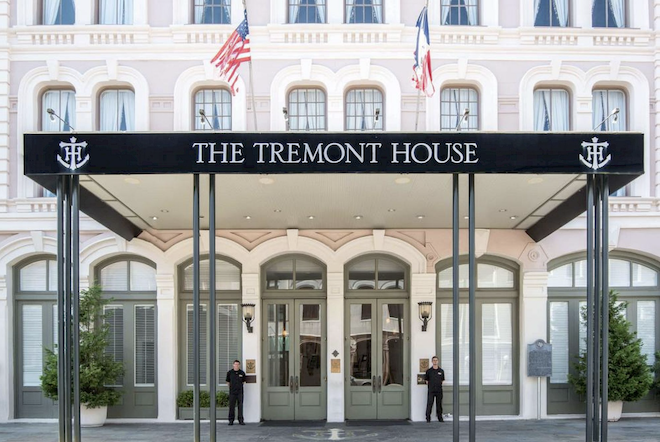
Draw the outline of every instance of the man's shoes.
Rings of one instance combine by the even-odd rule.
[[[439,422],[444,422],[444,420],[442,416],[441,415],[438,419]]]
[[[239,421],[239,425],[244,425],[246,424],[242,421]]]
[[[234,425],[233,424],[233,421],[231,421],[227,424],[230,426]]]
[[[427,423],[430,423],[431,421],[430,417],[427,417],[426,420]]]

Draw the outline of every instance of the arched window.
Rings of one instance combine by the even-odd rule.
[[[231,93],[226,89],[201,89],[195,93],[193,112],[193,117],[195,130],[219,130],[228,131],[232,129],[232,100]],[[204,116],[200,115],[200,110],[204,110]]]
[[[62,131],[66,132],[72,130],[76,125],[76,103],[75,92],[72,90],[51,89],[44,92],[42,99],[41,126],[41,131]],[[55,115],[51,114],[48,110],[52,110]]]
[[[99,130],[104,131],[131,131],[135,130],[135,95],[132,90],[124,89],[108,89],[101,93],[100,98],[99,119],[100,117]]]
[[[290,130],[313,131],[323,131],[327,129],[326,112],[326,95],[323,90],[315,88],[295,88],[289,93],[288,100],[288,122]]]
[[[403,264],[395,260],[382,257],[375,258],[361,259],[351,262],[347,269],[348,279],[348,290],[405,290],[407,287],[406,281],[407,277],[407,271]]]
[[[467,87],[448,87],[443,89],[440,95],[441,105],[440,120],[441,118],[441,130],[453,131],[458,128],[461,130],[479,130],[479,96],[476,89]]]
[[[549,265],[548,294],[548,338],[553,347],[553,372],[548,382],[548,414],[583,413],[583,403],[568,383],[568,376],[573,370],[572,363],[583,350],[585,352],[586,324],[580,313],[586,306],[586,261],[581,257],[555,260]],[[660,289],[658,282],[659,267],[655,263],[624,254],[613,253],[609,261],[609,288],[618,293],[619,302],[627,302],[626,318],[631,324],[631,328],[642,341],[642,353],[647,355],[647,364],[651,365],[655,362],[654,353],[660,349],[660,340],[658,336]],[[660,407],[651,395],[641,400],[624,406],[626,412],[641,412],[660,411]]]
[[[348,91],[346,98],[346,108],[345,112],[346,118],[346,130],[358,131],[377,130],[383,130],[383,113],[384,109],[383,102],[383,94],[379,89],[371,88],[355,88]]]
[[[626,96],[622,90],[616,89],[594,89],[592,97],[592,127],[600,131],[623,131],[627,130],[627,119]],[[618,108],[618,113],[610,117],[610,115]]]
[[[518,273],[516,265],[489,257],[483,257],[476,262],[476,303],[477,359],[476,364],[477,370],[477,413],[482,415],[497,414],[517,414],[519,407],[517,392],[519,388],[518,363]],[[437,333],[436,344],[436,351],[446,375],[445,385],[452,387],[453,379],[453,271],[451,260],[446,260],[438,264],[438,284],[436,314]],[[470,338],[468,332],[469,306],[468,301],[468,266],[466,258],[462,256],[459,271],[460,302],[459,307],[459,353],[460,361],[459,382],[462,390],[467,388],[469,377],[469,350]]]
[[[546,89],[536,89],[534,92],[534,130],[539,131],[566,131],[570,130],[570,116],[569,95],[568,91],[561,89],[544,88]]]
[[[325,270],[321,264],[309,258],[297,256],[284,259],[280,259],[266,265],[264,269],[265,277],[265,290],[323,290],[324,286]]]

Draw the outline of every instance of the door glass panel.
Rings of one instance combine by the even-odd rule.
[[[371,304],[350,304],[350,376],[352,386],[371,386],[372,378],[372,371],[371,367],[372,359],[372,325]]]
[[[289,386],[289,349],[291,337],[289,335],[290,326],[289,321],[289,308],[288,304],[268,304],[267,308],[268,322],[267,328],[268,338],[268,386],[275,387]]]
[[[378,259],[378,289],[398,289],[402,290],[405,289],[405,269],[399,263],[385,259]]]
[[[444,368],[446,383],[451,385],[453,382],[453,304],[441,304],[441,316],[440,320],[441,328],[441,345],[440,366]],[[459,381],[460,385],[468,385],[469,377],[469,334],[468,330],[469,320],[469,304],[459,304],[459,311]]]
[[[296,289],[315,290],[319,290],[323,288],[323,269],[316,263],[300,259],[296,261],[296,267],[295,271],[296,279]]]
[[[300,338],[299,343],[300,359],[299,378],[301,387],[314,387],[321,386],[321,306],[317,304],[307,304],[305,305],[300,305]]]
[[[40,376],[42,375],[43,361],[42,307],[39,303],[38,305],[23,305],[22,311],[23,369],[23,386],[27,387],[40,386]]]
[[[513,379],[512,316],[512,305],[507,303],[482,304],[482,385],[512,385]]]
[[[375,289],[376,271],[376,260],[368,260],[357,263],[351,266],[348,272],[349,274],[349,289]]]
[[[383,359],[382,368],[382,386],[393,385],[403,385],[404,369],[404,332],[405,328],[404,319],[404,304],[383,304],[382,309],[383,318],[382,327],[382,355]]]
[[[550,342],[553,346],[552,357],[552,374],[550,378],[551,383],[568,383],[569,361],[569,319],[569,302],[550,302]]]
[[[293,289],[293,260],[284,260],[271,265],[266,270],[266,285],[267,289]]]

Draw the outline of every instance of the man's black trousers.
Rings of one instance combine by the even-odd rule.
[[[443,393],[442,391],[438,392],[433,392],[429,391],[427,397],[426,418],[430,420],[434,399],[436,402],[436,408],[438,420],[442,417],[443,411],[442,405]]]
[[[229,422],[233,422],[235,418],[235,405],[238,405],[238,419],[239,423],[244,421],[243,413],[243,409],[244,395],[242,392],[238,394],[229,393],[229,413],[228,418]]]

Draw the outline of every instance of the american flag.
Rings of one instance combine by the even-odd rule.
[[[236,83],[238,79],[237,70],[241,63],[251,60],[250,48],[249,31],[247,15],[247,11],[244,11],[245,18],[231,35],[211,61],[211,64],[217,68],[217,72],[220,79],[229,83],[233,96],[237,92]]]
[[[412,79],[414,87],[424,92],[429,98],[433,95],[435,91],[433,84],[432,75],[430,51],[430,37],[428,21],[427,8],[424,7],[418,18],[416,26],[417,30],[416,49],[414,53],[415,61],[413,68],[413,75]]]

